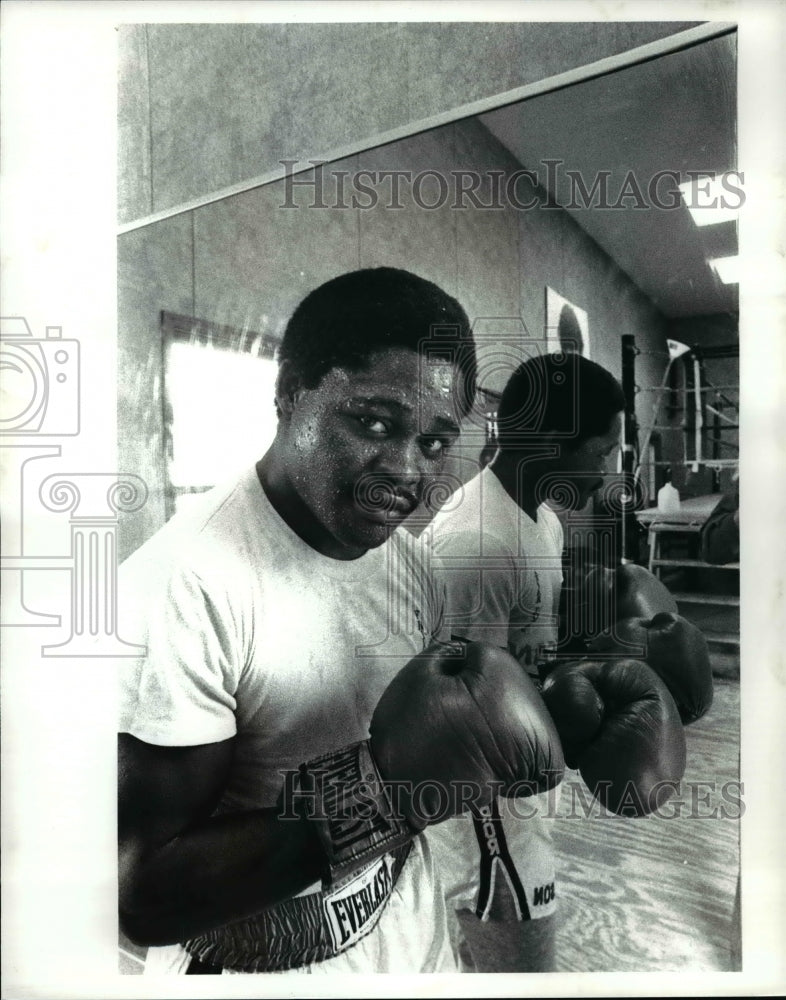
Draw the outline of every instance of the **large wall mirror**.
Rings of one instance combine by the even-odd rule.
[[[559,315],[576,324],[581,349],[621,376],[623,336],[634,337],[636,446],[649,501],[668,474],[687,495],[709,494],[726,487],[736,456],[736,394],[727,388],[722,397],[704,392],[698,417],[694,402],[678,414],[675,395],[689,388],[730,387],[737,383],[734,358],[703,360],[699,375],[687,358],[672,363],[666,392],[660,390],[669,357],[668,341],[707,348],[736,343],[738,295],[732,268],[737,251],[736,211],[745,197],[736,159],[736,33],[731,26],[661,26],[668,51],[653,55],[653,45],[636,46],[638,25],[616,25],[615,43],[623,55],[554,78],[562,83],[521,100],[498,99],[498,106],[310,167],[319,153],[286,159],[275,179],[230,193],[204,191],[200,199],[124,223],[119,241],[120,451],[123,466],[141,470],[151,490],[147,508],[127,521],[122,547],[127,554],[171,513],[187,485],[170,480],[172,438],[167,432],[170,368],[162,312],[193,318],[196,328],[223,327],[236,344],[275,343],[291,310],[305,291],[342,270],[384,264],[408,267],[436,281],[459,297],[476,326],[484,393],[451,469],[460,480],[474,474],[493,429],[494,401],[512,367],[531,349],[552,349],[559,340]],[[166,79],[173,46],[183,29],[237,46],[237,26],[226,36],[227,26],[134,26],[126,28],[125,106],[130,92]],[[211,396],[216,415],[234,411],[237,437],[262,451],[274,429],[274,417],[251,426],[235,405],[231,376],[217,366]],[[148,207],[198,183],[166,149],[152,165],[168,173]],[[134,145],[121,142],[120,178],[125,187],[139,161]],[[213,135],[192,144],[193,153],[215,160]],[[208,82],[221,91],[215,70],[189,99],[209,100]],[[572,24],[562,27],[568,49],[577,49]],[[147,55],[144,78],[130,72]],[[452,25],[451,36],[478,27]],[[220,121],[215,134],[226,137],[227,123]],[[619,40],[629,29],[631,52]],[[163,143],[153,128],[152,151]],[[220,165],[234,150],[222,147]]]

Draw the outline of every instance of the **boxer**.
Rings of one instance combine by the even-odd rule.
[[[401,269],[375,268],[337,276],[309,293],[290,316],[278,351],[279,369],[274,400],[279,419],[275,440],[256,465],[210,491],[146,542],[121,568],[118,599],[123,635],[146,651],[123,667],[119,748],[119,894],[121,925],[131,939],[148,946],[146,973],[196,973],[449,971],[456,966],[447,940],[445,906],[439,876],[423,835],[408,827],[402,839],[379,837],[354,866],[348,829],[334,826],[332,843],[319,820],[301,815],[290,779],[307,762],[327,758],[346,780],[363,762],[373,712],[389,683],[405,663],[442,635],[443,599],[422,546],[402,526],[440,470],[474,398],[475,352],[468,318],[458,302],[432,283]],[[421,738],[401,719],[400,740]],[[344,875],[327,877],[331,858]],[[436,779],[441,775],[438,757],[429,755]]]

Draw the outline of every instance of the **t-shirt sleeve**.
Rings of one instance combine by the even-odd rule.
[[[177,571],[147,594],[140,593],[140,579],[128,581],[123,599],[135,603],[133,640],[145,646],[145,655],[126,667],[121,686],[120,730],[154,745],[181,746],[218,742],[236,735],[235,694],[242,665],[242,643],[238,641],[239,628],[225,595],[212,595],[197,572]]]
[[[516,569],[513,555],[507,546],[493,535],[464,531],[442,534],[435,538],[434,545],[438,558],[438,572],[445,588],[445,633],[472,641],[487,642],[507,649],[510,617],[516,598]]]

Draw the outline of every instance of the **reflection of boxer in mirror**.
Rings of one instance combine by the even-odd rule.
[[[619,440],[625,399],[618,381],[605,369],[574,351],[530,358],[513,373],[504,390],[497,412],[499,450],[491,463],[447,503],[430,528],[436,553],[443,559],[448,601],[448,625],[453,635],[496,644],[509,650],[534,679],[539,679],[539,660],[557,645],[559,596],[562,580],[563,529],[552,505],[581,510],[598,486]],[[451,928],[467,968],[483,972],[552,971],[556,901],[555,866],[546,798],[538,795],[538,805],[526,821],[507,814],[503,798],[497,804],[502,813],[478,822],[451,820],[427,831],[436,853],[453,874],[448,899],[459,915]],[[505,872],[497,871],[495,879],[488,878],[486,830],[493,827],[508,853]]]
[[[641,566],[590,567],[585,579],[570,581],[571,604],[602,607],[603,635],[577,636],[576,663],[554,667],[548,653],[558,645],[563,543],[561,526],[551,506],[580,510],[601,483],[606,464],[619,443],[624,396],[619,383],[608,371],[573,351],[530,359],[518,368],[505,387],[498,411],[500,449],[494,461],[448,502],[431,527],[434,547],[443,562],[448,598],[447,623],[453,635],[498,644],[512,652],[527,671],[545,677],[544,696],[574,672],[611,670],[623,685],[635,686],[637,673],[655,674],[678,725],[702,716],[712,701],[712,684],[706,642],[698,630],[676,614],[677,605],[663,584]],[[501,797],[491,812],[430,827],[427,835],[449,876],[447,898],[459,916],[451,927],[466,967],[483,972],[546,971],[553,969],[555,905],[559,887],[548,819],[553,813],[543,795],[525,817]],[[560,712],[554,715],[569,765],[574,767],[572,724],[560,731]],[[630,767],[635,756],[622,751],[615,766]],[[673,734],[675,749],[685,739],[681,732]]]

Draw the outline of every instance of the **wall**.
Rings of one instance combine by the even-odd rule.
[[[376,184],[380,202],[371,208],[336,208],[340,170],[348,172],[345,184],[361,171],[434,170],[452,184],[453,171],[473,169],[483,178],[477,196],[487,205],[491,169],[509,176],[521,166],[476,120],[466,120],[359,154],[323,170],[322,202],[332,207],[314,209],[314,186],[295,186],[290,200],[300,207],[282,208],[288,198],[284,182],[270,184],[123,235],[119,238],[120,342],[119,416],[121,468],[143,475],[150,486],[150,500],[140,513],[126,517],[121,526],[121,558],[130,553],[163,522],[163,451],[161,437],[161,351],[159,311],[187,312],[203,319],[280,336],[290,311],[308,289],[348,269],[384,264],[406,267],[438,283],[458,297],[474,321],[481,340],[481,369],[490,388],[501,389],[510,370],[526,351],[527,337],[543,344],[547,283],[589,313],[592,357],[620,377],[620,335],[633,332],[642,351],[639,379],[659,380],[665,360],[666,321],[605,253],[560,209],[539,207],[520,211],[506,201],[500,209],[453,208],[454,199],[431,211],[418,206],[409,185],[401,184],[398,210],[388,207],[389,180]],[[464,438],[450,469],[463,480],[476,473],[480,442]],[[423,184],[421,202],[437,203],[440,189]]]
[[[281,168],[280,159],[308,160],[338,151],[362,150],[384,133],[523,86],[693,27],[697,22],[645,22],[521,23],[179,24],[124,25],[119,28],[119,169],[118,202],[120,222],[127,222]]]

